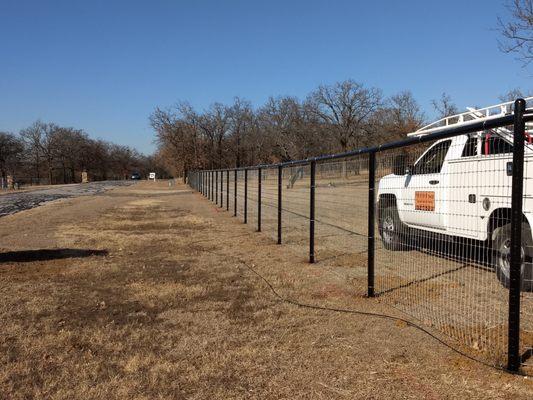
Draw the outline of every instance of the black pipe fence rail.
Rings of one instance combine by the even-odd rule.
[[[526,131],[526,123],[533,121],[533,112],[523,99],[517,99],[512,112],[502,116],[445,127],[426,135],[412,136],[400,141],[338,154],[276,164],[239,168],[191,171],[188,175],[189,185],[207,198],[261,232],[268,234],[279,244],[290,246],[299,254],[305,254],[308,261],[344,274],[353,287],[356,295],[372,298],[376,297],[471,349],[477,356],[514,372],[533,367],[533,241],[530,227],[533,221],[533,147],[531,138]],[[425,149],[418,144],[428,143]]]

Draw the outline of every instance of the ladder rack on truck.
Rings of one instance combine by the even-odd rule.
[[[471,107],[467,107],[468,111],[454,115],[449,116],[438,120],[421,128],[414,132],[407,134],[407,136],[422,136],[439,130],[446,127],[455,126],[462,126],[481,121],[486,121],[506,115],[511,114],[514,101],[512,101],[478,109]],[[533,109],[533,97],[526,97],[526,107],[529,109]],[[533,123],[530,122],[526,124],[526,133],[533,134]],[[500,128],[496,131],[503,135],[508,135],[511,133],[508,129]]]

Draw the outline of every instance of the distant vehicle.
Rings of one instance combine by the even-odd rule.
[[[139,180],[141,179],[141,175],[139,173],[135,172],[133,174],[132,172],[131,179],[132,180]]]

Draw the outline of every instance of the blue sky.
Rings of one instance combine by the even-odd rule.
[[[366,85],[380,87],[387,96],[409,88],[429,117],[433,116],[430,101],[446,91],[461,108],[470,105],[487,105],[496,102],[499,95],[513,88],[533,89],[532,74],[510,55],[498,51],[497,17],[507,13],[502,0],[446,1],[280,1],[276,0],[260,1],[177,1],[112,1],[48,1],[0,0],[0,129],[15,132],[38,119],[85,129],[91,136],[133,146],[146,153],[153,151],[153,134],[148,123],[148,116],[156,106],[169,106],[180,100],[187,100],[200,110],[215,101],[230,103],[236,95],[260,105],[271,95],[293,95],[302,98],[318,85],[351,78]]]

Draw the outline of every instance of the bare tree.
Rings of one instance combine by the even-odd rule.
[[[458,114],[458,108],[453,102],[450,96],[446,93],[442,93],[441,98],[432,100],[432,104],[434,109],[440,114],[440,118],[444,118],[453,115]]]
[[[62,179],[63,183],[67,183],[76,182],[76,170],[82,172],[81,162],[82,158],[82,153],[85,149],[84,143],[88,142],[89,138],[85,132],[69,127],[60,127],[55,132],[55,153],[58,165],[62,175]]]
[[[197,120],[197,124],[205,136],[208,138],[209,142],[211,155],[210,160],[214,163],[214,167],[218,168],[224,165],[224,151],[223,144],[229,132],[229,108],[221,103],[215,103],[210,106],[208,110],[201,115]]]
[[[24,144],[29,162],[33,171],[33,175],[39,183],[41,176],[42,157],[41,142],[45,124],[40,121],[37,121],[29,127],[21,131],[20,135]]]
[[[528,65],[533,59],[533,0],[513,0],[507,3],[507,7],[511,14],[511,21],[503,21],[500,17],[498,21],[503,39],[499,44],[500,48],[503,52],[516,54],[519,59],[524,62],[524,65]]]
[[[197,115],[187,103],[182,103],[177,106],[175,110],[166,110],[156,109],[150,118],[150,122],[156,133],[157,142],[161,150],[160,154],[166,162],[166,165],[172,169],[177,175],[181,175],[185,179],[188,170],[193,167],[197,169],[200,165],[198,157],[198,145],[199,119]]]
[[[14,175],[15,169],[19,166],[23,152],[23,142],[13,134],[5,132],[0,132],[0,172],[4,182],[6,179],[8,174]]]
[[[230,129],[230,134],[229,138],[231,145],[229,151],[233,153],[234,163],[235,167],[241,167],[244,155],[246,139],[250,134],[253,128],[254,122],[254,113],[250,102],[237,97],[236,97],[232,106],[228,110]]]
[[[367,88],[351,79],[328,86],[321,86],[309,95],[307,102],[308,109],[324,122],[336,137],[341,151],[346,152],[349,146],[359,147],[372,141],[368,123],[372,114],[379,108],[382,102],[381,90],[374,88]]]
[[[507,93],[505,93],[499,96],[499,100],[502,102],[508,102],[513,101],[519,98],[521,98],[528,97],[533,95],[533,92],[526,93],[521,89],[517,88],[509,90]]]
[[[372,119],[375,126],[374,130],[380,132],[378,135],[380,142],[390,141],[392,139],[401,139],[408,133],[414,132],[424,124],[425,116],[420,107],[414,98],[411,92],[405,91],[392,96],[386,101],[384,106],[375,113]]]
[[[302,107],[296,98],[288,97],[273,98],[271,97],[263,107],[259,111],[258,116],[260,127],[272,142],[273,150],[282,162],[297,158],[300,152],[299,148],[302,144],[302,138],[300,133],[303,124]]]

